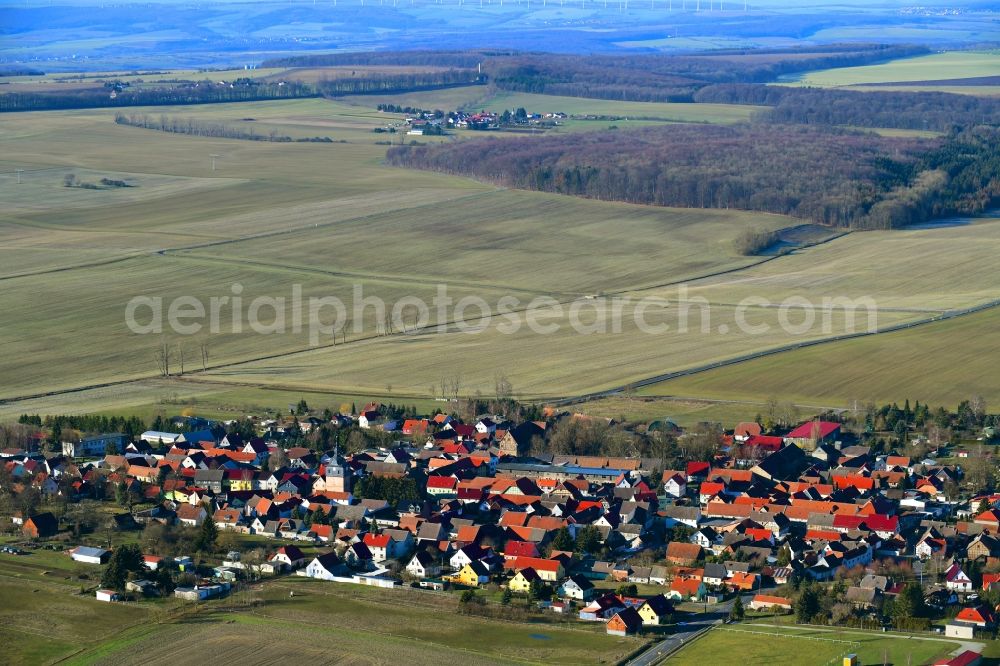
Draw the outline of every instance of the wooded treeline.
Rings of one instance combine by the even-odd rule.
[[[771,106],[771,110],[758,114],[758,119],[770,122],[929,130],[948,132],[957,127],[966,127],[978,124],[1000,124],[1000,99],[937,92],[864,91],[738,84],[708,86],[695,93],[693,98],[695,102]]]
[[[112,92],[106,89],[92,89],[69,92],[55,91],[51,92],[13,93],[0,94],[0,112],[83,108],[200,104],[257,101],[309,97],[315,97],[320,94],[311,86],[298,83],[269,83],[246,79],[228,84],[205,81],[195,83],[154,88],[128,88]]]
[[[954,134],[946,139],[890,138],[833,128],[760,124],[730,127],[680,125],[535,138],[510,138],[427,146],[399,146],[388,150],[388,163],[470,176],[502,186],[642,204],[703,208],[731,208],[787,214],[824,224],[856,228],[889,228],[923,221],[946,214],[979,212],[1000,196],[1000,132],[986,127]]]
[[[265,60],[261,65],[262,68],[325,67],[350,66],[425,66],[475,69],[491,52],[416,50],[413,51],[380,51],[298,55]]]
[[[928,53],[924,47],[898,46],[853,46],[829,47],[816,56],[816,50],[792,50],[767,53],[734,53],[698,56],[645,55],[623,56],[602,56],[522,55],[488,58],[483,66],[496,88],[523,92],[636,101],[667,102],[691,102],[696,91],[708,85],[720,83],[754,83],[772,81],[782,75],[806,70],[863,65],[888,59]]]
[[[486,80],[474,70],[460,69],[450,69],[441,71],[433,71],[358,77],[322,79],[315,85],[316,92],[326,96],[347,95],[359,95],[385,93],[397,93],[481,84]]]
[[[267,81],[247,78],[228,83],[205,81],[165,85],[154,88],[118,87],[122,89],[97,88],[67,92],[60,91],[0,94],[0,112],[81,108],[175,105],[240,102],[357,94],[398,93],[479,84],[483,79],[473,70],[456,70],[365,76],[324,80],[314,84],[292,81]]]
[[[863,65],[890,59],[930,53],[926,47],[848,44],[785,50],[725,51],[683,56],[654,54],[628,55],[596,55],[586,56],[540,53],[501,52],[488,50],[468,52],[427,51],[305,55],[270,60],[263,63],[265,67],[377,66],[437,66],[473,68],[480,65],[492,84],[501,89],[524,92],[636,101],[691,102],[693,94],[702,87],[718,83],[751,83],[772,81],[782,75],[806,70]]]

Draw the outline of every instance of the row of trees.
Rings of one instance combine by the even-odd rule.
[[[144,114],[130,114],[116,113],[115,120],[116,124],[167,132],[207,137],[274,142],[318,142],[333,143],[331,137],[316,137],[295,139],[286,135],[280,135],[273,129],[266,133],[259,133],[251,126],[245,129],[220,123],[209,123],[188,118],[187,119],[173,118],[162,115],[157,118]]]

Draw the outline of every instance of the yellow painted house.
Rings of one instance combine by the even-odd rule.
[[[470,587],[477,587],[482,584],[488,583],[490,579],[489,570],[481,563],[477,561],[473,561],[468,563],[453,577],[453,581]]]
[[[233,491],[248,491],[254,489],[254,481],[252,477],[248,478],[236,478],[228,479],[229,489]]]
[[[638,613],[641,618],[644,625],[658,625],[666,623],[670,621],[670,617],[673,612],[673,605],[661,594],[646,600],[638,609]]]
[[[512,593],[528,594],[532,581],[537,581],[541,582],[541,578],[535,570],[529,567],[518,572],[508,583],[508,587]]]

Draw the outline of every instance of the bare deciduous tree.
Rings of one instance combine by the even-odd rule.
[[[169,376],[170,372],[170,362],[172,357],[172,353],[170,347],[166,338],[162,338],[160,344],[155,353],[155,357],[158,370],[161,376]]]

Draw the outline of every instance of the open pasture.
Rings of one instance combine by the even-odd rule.
[[[23,191],[6,194],[12,203],[31,202],[0,216],[0,244],[5,254],[19,258],[4,267],[3,307],[34,314],[20,326],[3,328],[5,397],[156,375],[153,337],[139,340],[124,325],[125,306],[131,297],[226,296],[237,282],[248,296],[288,296],[292,284],[303,284],[303,295],[337,295],[347,301],[355,282],[392,303],[405,294],[431,300],[438,282],[448,284],[453,298],[474,294],[492,303],[509,290],[570,295],[642,287],[747,265],[755,260],[735,255],[731,241],[747,224],[779,229],[790,221],[779,216],[716,211],[684,211],[596,202],[541,194],[499,191],[467,179],[382,167],[379,162],[383,147],[357,144],[278,144],[194,137],[115,125],[111,110],[13,114],[0,119],[0,132],[7,136],[6,169],[22,163],[44,171],[44,178],[25,168]],[[209,365],[263,357],[306,347],[305,336],[263,336],[245,330],[212,338]],[[357,109],[316,100],[199,107],[211,119],[257,114],[318,113],[320,109]],[[67,170],[89,179],[93,173],[128,174],[140,183],[130,201],[113,201],[117,191],[67,188],[54,176]],[[184,342],[187,371],[200,365],[200,343]],[[144,182],[165,184],[161,196],[141,196]],[[375,334],[370,312],[362,335]],[[76,205],[91,194],[93,205]],[[211,154],[220,155],[212,172]],[[296,378],[285,369],[276,376]],[[621,240],[609,245],[609,232]]]

